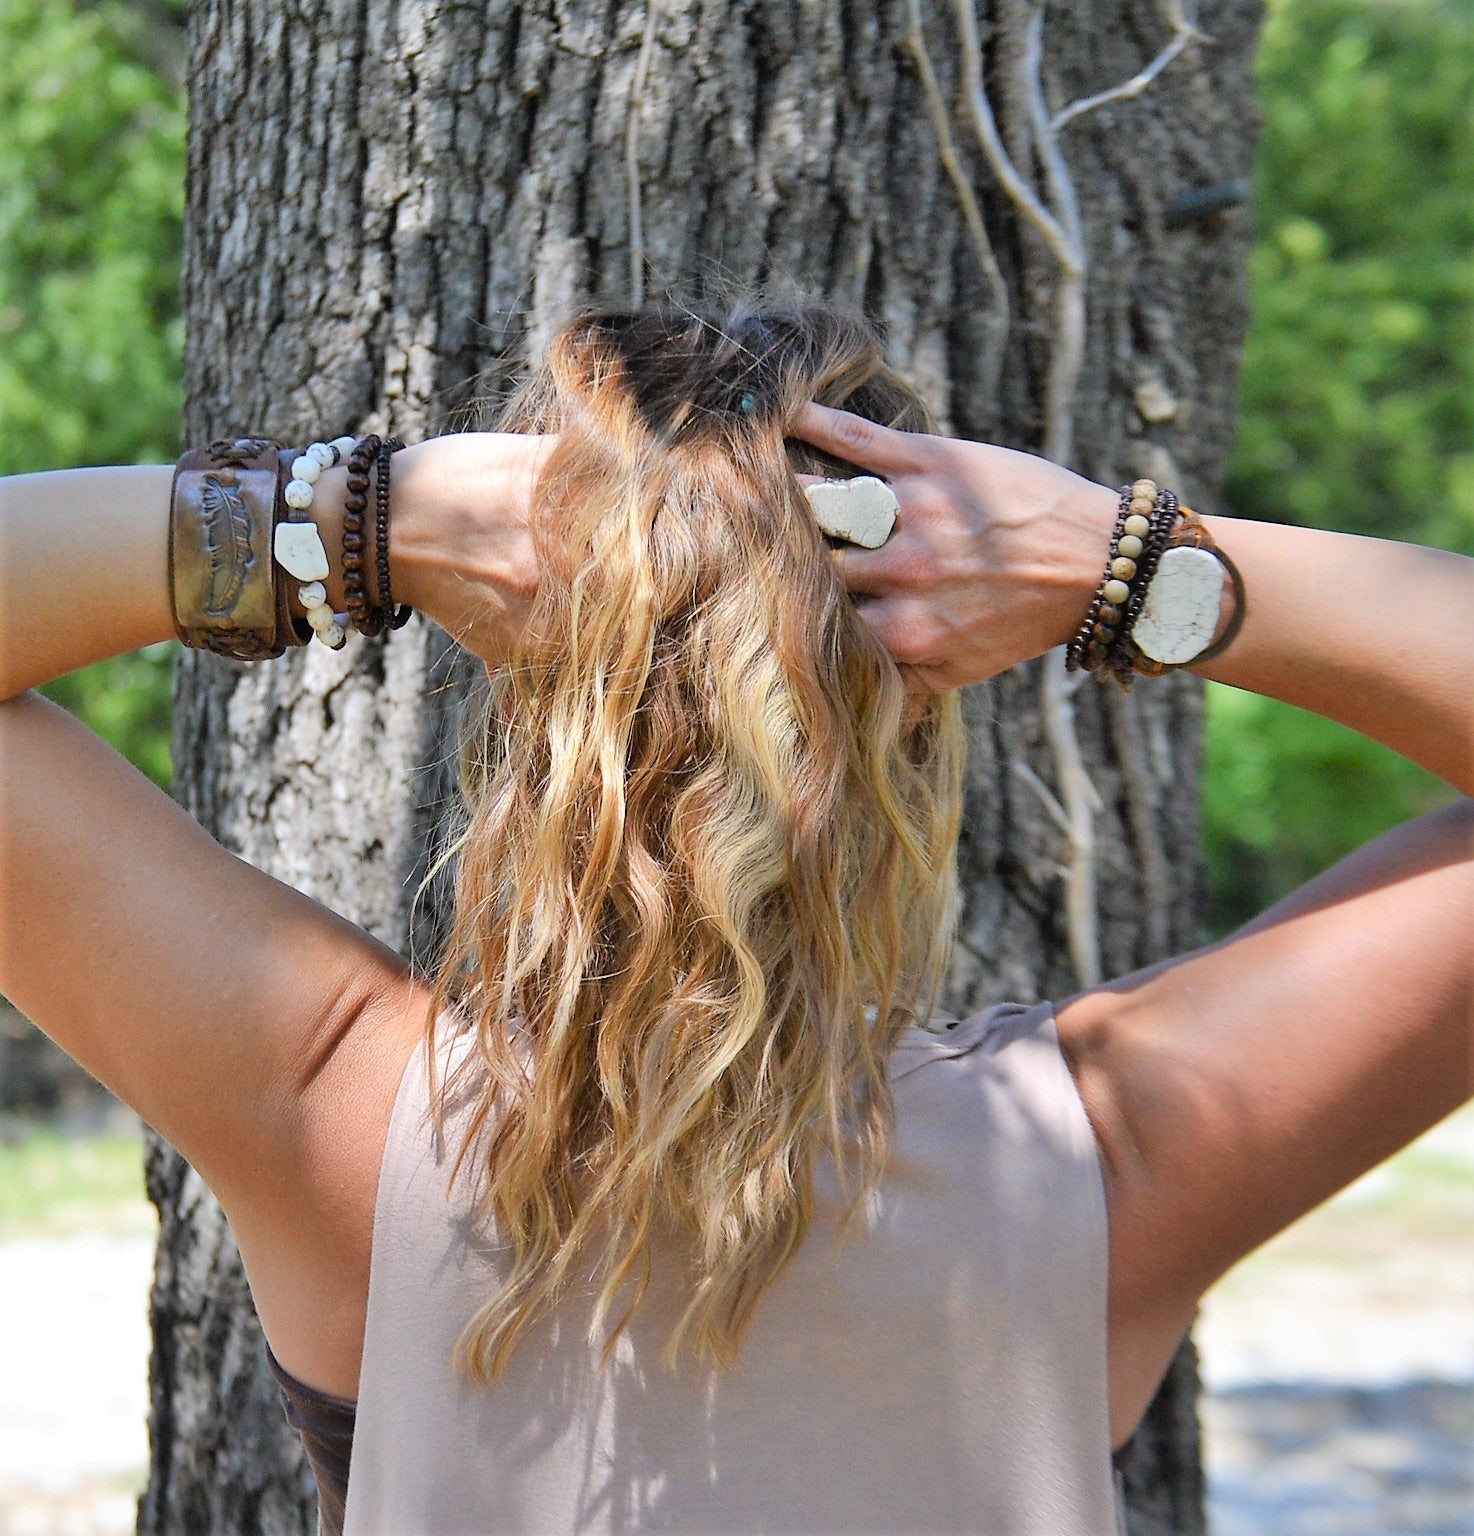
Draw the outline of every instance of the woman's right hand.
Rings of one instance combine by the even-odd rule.
[[[794,436],[889,481],[901,504],[895,529],[886,544],[875,550],[844,548],[835,555],[862,616],[906,674],[909,687],[937,693],[979,681],[1068,642],[1084,620],[1100,578],[1118,507],[1118,493],[1037,456],[997,446],[895,430],[840,410],[809,403],[797,419]]]
[[[500,433],[462,433],[432,437],[394,454],[392,474],[391,573],[395,600],[419,609],[490,666],[500,664],[526,620],[538,583],[538,569],[527,520],[533,486],[556,437]]]

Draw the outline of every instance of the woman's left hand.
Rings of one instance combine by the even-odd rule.
[[[489,665],[499,665],[524,624],[538,585],[538,569],[528,524],[532,488],[556,437],[500,433],[462,433],[433,437],[394,454],[392,473],[391,568],[394,598],[421,611]]]
[[[1004,447],[891,429],[846,412],[810,403],[795,422],[794,435],[836,457],[886,479],[901,503],[895,531],[880,549],[844,548],[835,555],[861,616],[901,667],[909,691],[942,692],[982,680],[1069,641],[1090,607],[1117,514],[1118,494],[1044,458]]]

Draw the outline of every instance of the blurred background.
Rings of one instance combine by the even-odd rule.
[[[1234,513],[1474,551],[1474,7],[1465,0],[1270,0],[1257,70],[1265,127],[1254,187],[1253,320],[1241,378],[1241,415],[1225,500]],[[1474,1531],[1474,1279],[1474,1120],[1468,1110],[1246,1262],[1210,1298],[1200,1327],[1215,1536]],[[185,133],[183,0],[5,0],[0,9],[0,474],[95,463],[171,462],[179,450],[182,332],[178,301]],[[146,1298],[154,1214],[143,1198],[137,1126],[0,1000],[0,1532],[21,1536],[130,1530],[145,1459]],[[1203,829],[1215,935],[1227,931],[1371,836],[1451,797],[1439,781],[1352,732],[1284,705],[1209,684]],[[103,663],[45,688],[164,787],[169,787],[170,643]]]

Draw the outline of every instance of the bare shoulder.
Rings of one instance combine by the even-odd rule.
[[[429,991],[395,952],[349,920],[218,846],[178,805],[75,719],[37,694],[0,702],[0,756],[6,787],[0,808],[0,991],[170,1142],[199,1170],[227,1211],[260,1294],[332,1296],[333,1254],[345,1275],[361,1252],[365,1276],[380,1153],[400,1074],[428,1009]]]
[[[1057,1009],[1060,1038],[1100,1145],[1109,1206],[1113,1395],[1121,1398],[1118,1419],[1140,1414],[1204,1290],[1250,1251],[1457,1108],[1474,1090],[1474,805],[1464,800],[1394,830],[1319,877],[1229,939],[1077,996]]]
[[[400,982],[389,981],[365,1003],[328,1064],[295,1098],[283,1121],[280,1147],[254,1180],[238,1182],[225,1202],[265,1333],[283,1367],[309,1384],[338,1396],[356,1398],[365,1329],[376,1200],[387,1135],[405,1068],[424,1039],[428,990],[405,973]]]

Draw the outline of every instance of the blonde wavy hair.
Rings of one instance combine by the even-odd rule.
[[[509,1276],[462,1333],[455,1359],[474,1381],[492,1383],[533,1324],[591,1272],[598,1291],[591,1336],[609,1350],[644,1295],[652,1235],[674,1231],[689,1255],[689,1301],[667,1344],[671,1365],[687,1344],[705,1364],[730,1365],[758,1300],[803,1239],[814,1211],[816,1162],[830,1158],[850,1214],[884,1172],[894,1124],[886,1061],[907,1026],[930,1016],[953,939],[964,738],[956,694],[908,703],[900,674],[849,598],[794,472],[855,473],[787,436],[801,404],[812,398],[906,430],[925,430],[928,414],[862,321],[824,305],[750,303],[703,311],[667,306],[585,314],[566,326],[496,426],[560,436],[535,489],[530,519],[541,571],[534,611],[515,652],[492,676],[465,738],[453,927],[436,978],[431,1017],[453,1003],[475,1030],[468,1052],[441,1092],[471,1092],[475,1106],[452,1176],[469,1160],[478,1175],[477,1211],[511,1247]]]

